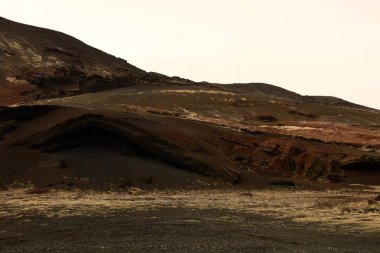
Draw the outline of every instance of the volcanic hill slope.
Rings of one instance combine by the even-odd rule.
[[[0,104],[6,104],[49,97],[72,95],[84,92],[89,92],[144,83],[158,84],[164,81],[168,83],[174,82],[185,83],[189,81],[178,78],[170,78],[166,76],[154,73],[148,73],[131,65],[126,61],[95,49],[72,37],[59,32],[30,26],[10,21],[0,17],[0,78],[2,85],[0,92]]]
[[[104,53],[62,33],[21,24],[0,18],[0,103],[4,105],[0,110],[0,186],[30,183],[37,186],[62,188],[75,187],[103,189],[127,189],[134,186],[151,188],[170,187],[191,187],[236,184],[251,186],[269,183],[290,183],[284,179],[299,182],[338,182],[380,184],[380,111],[353,104],[337,98],[305,96],[271,85],[259,83],[226,85],[194,82],[184,79],[146,72],[135,67],[123,60]]]

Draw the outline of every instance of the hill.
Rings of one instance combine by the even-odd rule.
[[[6,187],[13,184],[28,183],[41,187],[66,188],[72,187],[123,190],[133,187],[157,188],[164,187],[205,187],[239,185],[250,187],[278,182],[316,183],[320,182],[380,184],[380,112],[333,97],[303,96],[276,86],[260,83],[222,85],[204,82],[199,83],[177,77],[170,77],[157,73],[148,73],[123,60],[91,47],[72,37],[62,33],[17,23],[1,18],[0,23],[0,103],[4,105],[0,110],[0,187]]]
[[[73,95],[85,92],[90,92],[145,83],[158,84],[162,81],[169,82],[186,82],[178,78],[170,78],[164,75],[153,73],[148,73],[130,64],[126,61],[103,52],[88,45],[68,35],[47,29],[30,26],[11,21],[0,17],[0,104],[10,104],[22,101],[30,101],[43,98]]]

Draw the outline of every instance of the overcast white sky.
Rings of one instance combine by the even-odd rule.
[[[333,95],[355,102],[380,109],[380,0],[32,0],[0,0],[0,16],[16,21],[61,31],[70,34],[91,45],[126,60],[136,66],[148,71],[154,71],[169,75],[176,75],[194,80],[226,83],[237,82],[264,82],[280,86],[305,95]]]

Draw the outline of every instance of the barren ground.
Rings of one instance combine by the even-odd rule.
[[[375,252],[380,246],[380,217],[378,213],[365,212],[367,200],[380,193],[377,187],[351,187],[347,188],[324,190],[277,188],[254,190],[205,190],[183,191],[179,190],[161,191],[144,191],[137,189],[125,192],[62,191],[58,190],[43,194],[27,194],[25,189],[14,189],[1,192],[0,217],[0,252],[142,252],[147,251],[158,252]]]

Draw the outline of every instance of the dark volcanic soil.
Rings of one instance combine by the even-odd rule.
[[[307,190],[303,189],[272,188],[268,189],[245,191],[237,190],[168,191],[116,193],[76,192],[56,192],[32,195],[19,190],[0,192],[3,202],[0,206],[0,252],[376,252],[380,245],[379,217],[376,213],[364,212],[367,198],[380,192],[363,188],[358,188],[324,191]]]
[[[285,220],[275,220],[263,217],[259,215],[243,214],[225,210],[214,209],[197,211],[177,208],[179,209],[164,209],[141,212],[121,212],[114,214],[110,217],[84,216],[68,217],[59,219],[40,217],[36,216],[9,220],[0,219],[1,227],[10,227],[9,231],[0,234],[0,252],[122,252],[364,252],[376,252],[380,246],[379,239],[380,233],[366,234],[343,234],[338,230],[334,232],[316,231]]]

